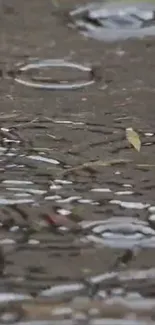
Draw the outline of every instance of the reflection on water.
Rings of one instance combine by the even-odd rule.
[[[1,74],[0,153],[0,324],[39,325],[47,324],[60,325],[89,325],[112,324],[133,325],[154,324],[155,292],[155,265],[154,260],[155,238],[155,199],[154,195],[155,181],[154,170],[155,164],[154,101],[154,40],[115,43],[108,44],[85,38],[61,25],[60,16],[55,16],[53,2],[36,0],[27,2],[17,1],[10,3],[6,0],[1,6],[2,23],[1,52]],[[114,40],[119,37],[123,39],[133,35],[138,36],[154,34],[154,4],[146,4],[139,2],[134,5],[125,4],[118,8],[117,3],[80,7],[84,4],[80,1],[68,1],[70,8],[77,5],[70,13],[71,20],[82,32],[98,39]],[[142,149],[138,153],[125,137],[128,128],[135,130],[139,136]],[[103,70],[103,84],[98,87],[96,71],[93,66]],[[39,57],[35,61],[29,59],[27,54]],[[64,57],[64,60],[47,59],[50,58]],[[48,88],[60,91],[43,91]],[[73,88],[80,88],[73,92]]]
[[[150,204],[144,204],[140,202],[128,202],[117,200],[111,200],[110,203],[113,204],[117,204],[121,206],[122,207],[130,209],[144,209],[150,206],[148,205]]]
[[[12,142],[10,147],[6,141],[2,141],[1,167],[3,171],[0,182],[1,228],[0,242],[5,258],[1,287],[0,299],[2,304],[1,321],[22,324],[30,323],[38,325],[40,322],[54,324],[84,324],[121,324],[146,324],[153,323],[152,311],[155,303],[152,294],[152,285],[155,275],[154,268],[138,269],[127,269],[128,264],[144,249],[154,249],[155,245],[154,214],[154,198],[150,199],[147,195],[149,186],[148,182],[133,182],[132,173],[135,168],[137,180],[141,179],[145,172],[134,163],[116,159],[112,159],[110,165],[106,162],[101,165],[90,165],[86,163],[84,168],[79,167],[79,156],[91,152],[102,145],[107,146],[110,141],[117,147],[116,158],[119,151],[124,152],[129,150],[124,139],[124,147],[119,139],[125,136],[123,131],[117,129],[117,137],[113,138],[112,129],[107,129],[108,139],[101,139],[100,132],[101,125],[95,125],[95,139],[92,125],[77,121],[70,123],[55,123],[44,120],[45,131],[52,125],[52,133],[57,134],[58,129],[65,138],[66,129],[73,138],[76,132],[85,132],[86,127],[89,135],[83,147],[83,143],[73,147],[65,140],[66,151],[60,154],[57,148],[64,148],[64,139],[61,147],[61,139],[57,141],[56,149],[53,137],[51,149],[47,150],[43,147],[38,150],[35,123],[30,127],[33,134],[33,144],[24,138],[18,141]],[[98,273],[95,264],[92,271],[92,263],[86,261],[85,267],[75,272],[72,280],[68,274],[70,266],[76,265],[77,258],[82,259],[88,257],[91,261],[97,253],[101,253],[107,249],[118,251],[122,255],[110,258],[111,265],[107,272],[103,272],[101,266]],[[12,259],[21,252],[25,260],[22,273]],[[51,275],[45,272],[44,261],[47,254],[54,262]],[[73,150],[78,152],[76,163],[72,159],[72,155],[65,155]],[[3,137],[13,135],[10,127],[5,135],[2,131]],[[27,262],[27,254],[32,254],[32,263]],[[22,132],[20,127],[14,138],[18,139]],[[145,212],[146,218],[141,221],[141,212]],[[29,122],[24,127],[24,133],[29,127]],[[57,266],[61,258],[63,260],[61,266]],[[31,304],[27,304],[26,300],[32,300]],[[62,271],[64,267],[66,263],[66,270]],[[8,305],[13,301],[15,305]],[[148,136],[145,131],[144,137]],[[151,134],[153,144],[154,138]],[[125,270],[121,269],[125,265]],[[131,168],[131,174],[128,173]]]
[[[154,305],[155,303],[154,299],[144,299],[136,294],[131,293],[126,297],[122,298],[116,295],[116,296],[112,298],[108,297],[102,301],[99,299],[92,300],[85,296],[79,296],[73,299],[69,302],[62,302],[40,299],[41,300],[34,299],[30,302],[26,300],[20,303],[12,305],[8,303],[7,307],[1,311],[1,320],[3,323],[14,322],[12,321],[18,322],[18,324],[54,324],[78,324],[83,324],[83,322],[89,324],[155,324],[152,318]],[[26,316],[26,321],[23,321],[24,313]],[[140,307],[143,306],[143,309]]]
[[[83,221],[81,224],[83,229],[91,229],[91,233],[86,236],[87,239],[93,242],[102,244],[105,246],[107,245],[116,248],[120,248],[120,247],[128,249],[132,249],[136,247],[154,247],[155,241],[155,231],[149,227],[147,222],[142,222],[133,218],[127,218],[120,217],[122,218],[114,217],[116,218],[111,218],[107,220],[101,221],[92,222],[88,221],[89,222]]]
[[[119,40],[123,40],[131,38],[143,38],[147,36],[155,36],[155,26],[154,22],[155,12],[155,6],[153,2],[133,1],[126,3],[115,1],[110,3],[106,2],[105,3],[101,2],[93,3],[89,4],[71,11],[69,12],[70,20],[75,27],[78,28],[83,35],[100,40],[109,42]]]
[[[87,67],[83,66],[80,64],[70,62],[66,62],[63,60],[53,59],[50,59],[46,60],[42,60],[27,64],[27,65],[19,67],[21,66],[18,65],[18,69],[15,74],[15,81],[23,85],[39,89],[54,90],[73,90],[78,89],[94,84],[95,81],[93,77],[93,72],[92,68]],[[22,74],[25,72],[29,72],[35,70],[33,71],[40,69],[47,69],[50,67],[69,68],[82,71],[83,72],[87,72],[90,80],[82,81],[75,81],[69,82],[69,80],[58,80],[56,81],[52,80],[52,77],[44,77],[32,75],[26,76],[26,78],[22,78]]]

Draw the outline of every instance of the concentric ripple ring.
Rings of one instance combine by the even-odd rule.
[[[17,73],[17,77],[16,75],[14,79],[14,80],[19,83],[26,86],[40,89],[57,90],[73,90],[78,89],[94,84],[95,81],[93,76],[92,69],[91,67],[87,67],[80,64],[75,63],[71,62],[67,62],[63,60],[59,59],[49,59],[45,60],[41,60],[19,67]],[[37,79],[37,81],[33,81],[32,78],[26,79],[22,78],[22,73],[27,72],[33,69],[37,69],[48,68],[46,67],[51,67],[68,68],[75,69],[83,72],[87,72],[90,80],[80,81],[76,82],[72,82],[66,81],[68,82],[64,83],[61,81],[52,82],[52,80],[47,82]],[[19,78],[18,75],[19,75],[21,76]]]
[[[125,40],[131,38],[142,38],[150,36],[155,36],[155,5],[153,2],[135,1],[104,1],[96,2],[86,5],[74,9],[69,12],[69,18],[71,22],[71,26],[75,27],[85,36],[97,39],[97,40],[109,42],[120,40]]]

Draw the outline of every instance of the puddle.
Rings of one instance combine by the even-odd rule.
[[[76,8],[69,13],[69,17],[71,21],[70,25],[76,27],[85,36],[97,39],[97,40],[109,42],[120,40],[124,40],[132,38],[142,38],[155,35],[155,23],[154,19],[155,15],[155,6],[153,2],[130,1],[126,4],[122,1],[117,1],[109,3],[103,3],[101,2],[89,4],[82,7]]]
[[[2,18],[0,23],[2,31],[0,72],[1,78],[0,151],[0,323],[5,324],[33,325],[54,324],[70,325],[84,324],[95,325],[106,324],[133,325],[154,324],[155,290],[155,264],[154,260],[155,238],[155,174],[154,79],[154,43],[152,39],[121,42],[121,39],[146,37],[154,35],[154,4],[138,2],[125,4],[116,2],[92,4],[67,0],[63,3],[35,1],[24,2],[4,3],[1,7]],[[70,23],[88,37],[84,38],[74,30],[69,29],[60,23],[60,15],[55,16],[55,6],[64,15],[63,7],[72,9],[74,5],[78,6],[70,12]],[[126,130],[131,128],[136,132],[140,143],[138,152],[133,139],[127,140]],[[103,79],[106,85],[99,87],[95,66],[104,71]],[[102,40],[119,42],[112,44],[93,41],[89,37]],[[50,57],[63,59],[45,59]],[[59,91],[43,91],[47,89]]]

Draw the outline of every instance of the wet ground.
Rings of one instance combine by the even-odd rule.
[[[0,243],[1,247],[0,310],[0,322],[26,324],[32,321],[36,324],[126,324],[147,324],[154,321],[155,269],[154,253],[155,249],[154,214],[155,210],[155,87],[155,62],[155,39],[133,40],[108,44],[83,37],[78,31],[68,27],[61,11],[74,7],[77,1],[65,1],[58,3],[60,15],[57,11],[57,2],[36,0],[30,1],[0,1],[0,45],[0,67],[2,72],[0,94],[0,171]],[[49,59],[64,59],[90,66],[99,66],[100,78],[93,84],[88,87],[74,91],[50,91],[35,89],[17,83],[6,73],[18,63],[26,63],[30,58]],[[126,129],[131,127],[138,133],[141,140],[141,149],[138,153],[126,139]]]

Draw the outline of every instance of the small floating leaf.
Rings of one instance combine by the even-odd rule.
[[[141,148],[141,142],[138,134],[131,128],[127,128],[126,131],[126,137],[129,143],[132,144],[133,147],[139,152]]]

